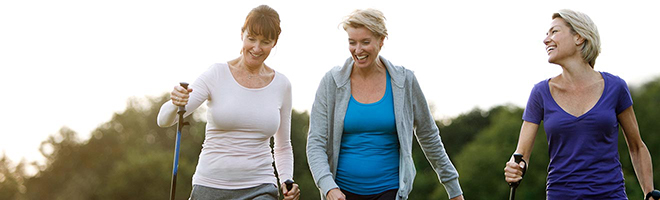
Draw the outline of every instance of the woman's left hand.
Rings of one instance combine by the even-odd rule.
[[[282,192],[284,196],[284,200],[298,200],[300,196],[300,192],[298,184],[294,183],[292,188],[291,191],[287,191],[286,187],[280,187],[282,188]],[[283,183],[280,185],[284,186],[285,184]]]

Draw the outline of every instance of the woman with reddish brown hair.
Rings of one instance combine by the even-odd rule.
[[[185,116],[189,115],[206,100],[208,107],[208,119],[205,135],[205,139],[193,179],[193,188],[190,199],[195,200],[226,199],[278,199],[278,177],[281,186],[285,180],[293,179],[293,156],[290,138],[290,128],[292,105],[291,85],[288,78],[264,63],[277,41],[281,31],[279,15],[275,10],[264,4],[255,8],[249,13],[241,30],[243,44],[240,57],[224,63],[214,64],[205,72],[187,89],[176,85],[171,93],[171,99],[162,106],[158,116],[158,124],[164,127],[171,126],[178,121],[177,106],[185,106],[186,110]],[[283,186],[281,190],[286,200],[298,199],[300,194],[298,185],[294,183],[290,191]],[[274,138],[274,147],[270,147],[270,138]],[[276,177],[273,161],[277,170]]]

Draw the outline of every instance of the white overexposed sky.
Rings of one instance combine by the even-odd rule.
[[[24,0],[19,1],[0,1],[0,84],[4,87],[0,101],[1,110],[0,121],[0,147],[14,162],[24,158],[28,161],[43,160],[38,150],[41,142],[64,126],[71,128],[86,140],[94,128],[111,119],[113,113],[123,111],[129,98],[156,97],[168,92],[180,81],[192,82],[213,63],[228,61],[239,56],[241,46],[240,29],[248,12],[257,5],[268,4],[280,13],[282,31],[279,42],[265,63],[287,76],[293,85],[293,104],[295,110],[310,110],[319,81],[326,72],[349,57],[346,34],[338,25],[344,16],[356,9],[373,8],[381,10],[386,15],[389,35],[380,54],[394,63],[414,71],[437,119],[449,118],[477,107],[484,109],[507,103],[523,107],[534,83],[561,73],[560,66],[548,64],[543,41],[553,13],[563,7],[587,13],[598,26],[602,42],[602,52],[597,61],[596,70],[609,72],[624,78],[632,88],[660,76],[660,64],[656,61],[660,53],[658,1],[574,1],[493,1],[489,0],[443,1],[382,1],[335,0],[331,1],[210,1],[132,0],[98,1],[80,0]]]

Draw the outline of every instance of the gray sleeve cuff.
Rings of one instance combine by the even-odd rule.
[[[329,190],[336,188],[338,188],[338,186],[334,181],[332,176],[325,176],[319,180],[318,185],[322,192],[323,192],[322,195],[324,197],[328,194]]]
[[[458,179],[454,179],[443,183],[443,184],[448,195],[450,199],[458,196],[463,194],[461,187],[459,183]]]

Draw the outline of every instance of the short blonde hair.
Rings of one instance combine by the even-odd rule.
[[[579,35],[585,40],[581,48],[581,52],[584,60],[593,68],[595,65],[595,61],[599,54],[601,50],[600,45],[600,38],[598,30],[596,26],[589,16],[583,13],[567,9],[563,9],[558,12],[552,15],[552,19],[558,18],[558,17],[563,19],[571,29],[571,33]]]
[[[387,29],[385,25],[385,21],[386,19],[381,11],[375,9],[367,8],[369,9],[359,10],[361,9],[356,10],[347,16],[346,16],[344,20],[341,24],[345,31],[349,26],[355,28],[364,27],[371,31],[375,36],[380,37],[388,37]]]

